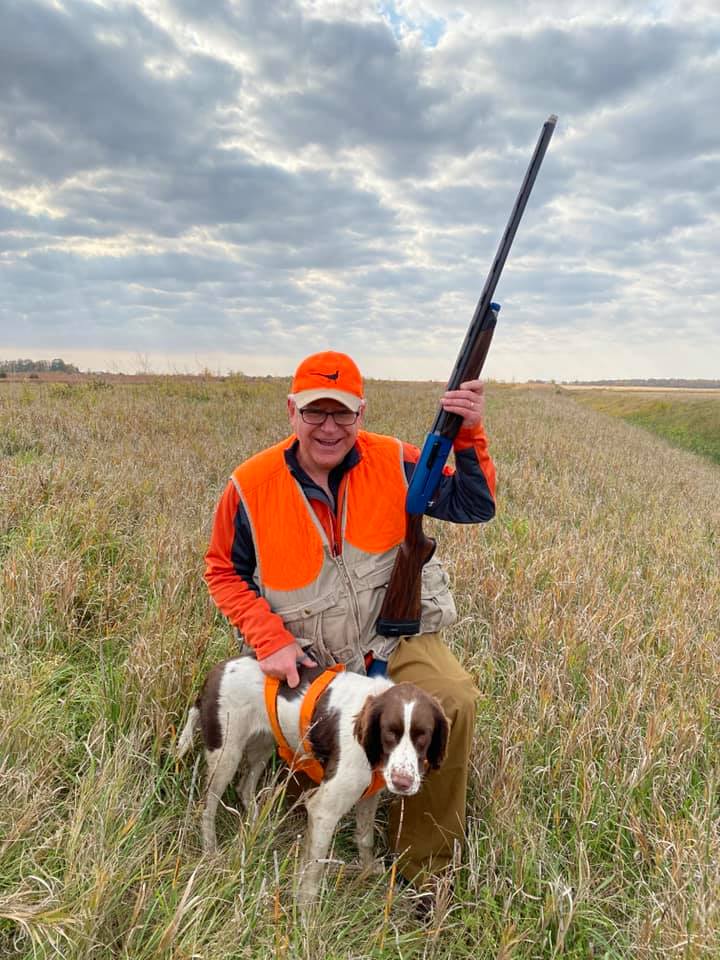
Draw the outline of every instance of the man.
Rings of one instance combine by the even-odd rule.
[[[464,832],[466,788],[477,693],[471,679],[441,639],[439,632],[457,617],[446,574],[435,557],[423,569],[421,634],[399,640],[376,635],[375,627],[397,548],[404,535],[406,489],[419,455],[417,447],[361,429],[366,405],[361,374],[349,356],[328,350],[305,358],[297,369],[287,404],[293,435],[239,465],[225,489],[216,512],[205,577],[213,599],[254,652],[265,675],[283,678],[293,688],[299,683],[298,666],[341,662],[356,672],[385,666],[392,680],[414,682],[438,698],[452,724],[447,757],[442,770],[428,776],[420,794],[406,800],[401,824],[398,803],[391,814],[389,843],[400,853],[400,871],[408,881],[423,883],[448,865]],[[427,515],[461,524],[488,521],[494,514],[495,474],[482,424],[483,385],[471,380],[440,398],[443,408],[464,418],[454,445],[456,470],[447,466]]]

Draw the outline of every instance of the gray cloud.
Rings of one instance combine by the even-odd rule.
[[[506,94],[522,93],[525,99],[534,91],[534,100],[543,102],[550,96],[560,112],[589,112],[599,107],[606,108],[640,91],[649,89],[694,57],[711,55],[717,45],[717,38],[696,27],[678,28],[663,23],[630,25],[626,23],[596,23],[585,26],[543,27],[535,31],[506,34],[490,42],[490,54],[494,67],[500,72]]]
[[[27,180],[55,180],[94,169],[174,162],[191,163],[201,157],[209,139],[218,141],[210,123],[215,110],[230,99],[240,86],[240,76],[225,63],[202,54],[181,55],[179,75],[163,75],[150,69],[153,58],[166,62],[180,56],[175,43],[136,7],[106,8],[74,0],[65,12],[32,1],[12,0],[6,7],[0,52],[0,83],[8,96],[2,114],[2,136],[13,147],[16,173]]]

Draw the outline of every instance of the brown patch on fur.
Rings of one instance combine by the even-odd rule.
[[[200,719],[203,741],[206,748],[211,751],[219,749],[223,743],[219,714],[219,692],[222,679],[228,660],[217,664],[212,668],[207,677],[201,692],[196,702],[196,706],[200,712]]]
[[[380,708],[376,708],[380,697],[368,696],[361,710],[355,718],[353,729],[354,736],[365,751],[369,763],[372,768],[376,767],[382,758],[382,749],[378,729]]]
[[[281,683],[278,689],[278,697],[282,697],[286,702],[292,702],[303,697],[308,688],[327,668],[322,666],[309,667],[299,666],[298,670],[300,681],[296,687],[290,688],[286,681]]]
[[[446,756],[449,731],[449,722],[439,702],[433,697],[425,693],[424,696],[416,701],[412,714],[410,734],[419,756],[426,759],[431,769],[439,769]],[[419,740],[429,736],[429,740],[421,751]]]
[[[309,735],[310,742],[314,756],[322,764],[324,771],[324,781],[330,780],[336,773],[339,760],[339,710],[328,708],[330,691],[328,688],[320,697],[317,702]]]

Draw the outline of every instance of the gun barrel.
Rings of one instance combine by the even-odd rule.
[[[463,344],[448,382],[448,389],[457,389],[463,380],[476,378],[481,371],[464,369],[474,341],[485,325],[490,323],[489,315],[493,297],[539,170],[557,122],[557,116],[552,114],[544,124],[496,254],[474,313]]]
[[[544,124],[494,259],[459,353],[447,384],[448,391],[458,389],[463,381],[477,378],[482,371],[495,327],[499,305],[493,303],[493,297],[514,239],[558,119],[553,113]],[[458,415],[447,413],[440,407],[430,432],[437,433],[453,440],[459,430],[462,420]]]

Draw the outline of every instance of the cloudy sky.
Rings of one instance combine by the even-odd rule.
[[[720,15],[716,0],[385,0],[0,0],[0,359],[61,357],[86,369],[289,373],[304,354],[327,346],[351,352],[370,376],[447,379],[543,123],[552,112],[560,119],[496,295],[503,308],[484,375],[500,378],[720,377]]]

